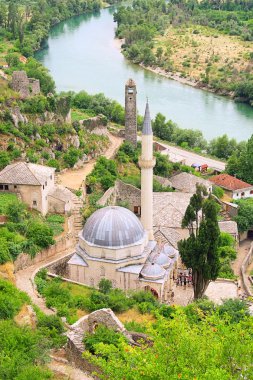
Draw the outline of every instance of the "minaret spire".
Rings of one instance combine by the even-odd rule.
[[[146,106],[143,126],[142,133],[142,150],[141,157],[139,160],[139,165],[141,169],[141,221],[144,228],[148,233],[149,240],[154,240],[153,231],[153,168],[155,165],[155,160],[153,156],[153,135],[150,114],[148,100]]]

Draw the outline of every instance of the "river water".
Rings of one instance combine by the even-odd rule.
[[[46,47],[37,53],[36,57],[49,69],[55,81],[58,91],[77,91],[85,90],[89,93],[94,94],[100,92],[124,105],[124,85],[128,78],[133,78],[137,84],[138,98],[138,111],[143,114],[147,96],[148,97],[153,118],[156,113],[160,112],[183,128],[200,129],[206,138],[210,139],[225,133],[239,141],[248,139],[253,133],[253,108],[244,104],[236,103],[229,99],[188,86],[155,74],[129,62],[122,55],[114,37],[115,27],[113,20],[113,8],[102,9],[99,13],[87,14],[74,17],[55,26],[51,31]]]

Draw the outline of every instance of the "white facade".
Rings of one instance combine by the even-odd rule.
[[[239,199],[249,198],[253,198],[253,186],[244,189],[234,190],[232,193],[232,198],[236,200]]]

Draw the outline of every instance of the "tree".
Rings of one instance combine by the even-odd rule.
[[[242,180],[249,183],[249,184],[253,184],[253,134],[250,139],[247,141],[246,146],[242,148],[241,152],[236,152],[229,158],[228,163],[226,167],[226,171],[231,175],[235,175]]]
[[[218,249],[220,233],[217,218],[217,206],[214,200],[210,197],[207,199],[203,198],[207,191],[200,186],[198,186],[195,194],[191,198],[189,206],[188,206],[182,222],[182,228],[188,227],[190,235],[190,238],[179,241],[179,251],[183,262],[187,267],[192,269],[194,296],[195,299],[201,298],[204,294],[209,282],[216,279],[218,275],[220,264]]]
[[[110,280],[103,278],[102,278],[99,283],[99,289],[102,293],[107,294],[109,293],[112,288],[112,282]]]
[[[237,222],[239,232],[243,232],[248,230],[249,229],[253,226],[253,199],[251,198],[245,198],[247,199],[242,199],[235,202],[239,205],[237,216],[233,219]]]
[[[162,155],[162,154],[158,152],[156,153],[155,154],[156,160],[156,164],[154,170],[154,174],[165,177],[169,177],[169,176],[172,172],[173,168],[171,163],[169,161],[168,156]]]

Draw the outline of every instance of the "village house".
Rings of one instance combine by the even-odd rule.
[[[55,168],[35,164],[31,163],[19,162],[6,166],[0,173],[0,192],[10,192],[18,194],[24,203],[26,203],[30,209],[35,209],[45,215],[49,212],[58,213],[64,213],[69,212],[72,208],[73,195],[70,190],[60,186],[55,186]]]
[[[232,176],[225,173],[223,173],[218,175],[214,176],[209,179],[213,184],[220,187],[224,189],[225,193],[232,199],[240,199],[244,198],[253,197],[253,186],[237,178]]]

